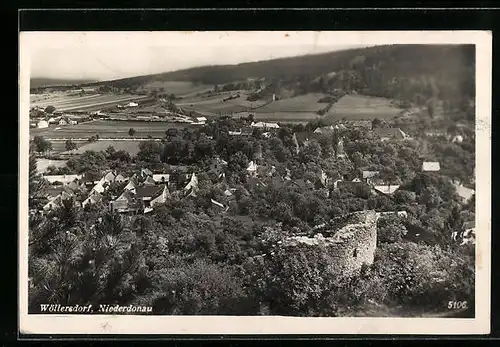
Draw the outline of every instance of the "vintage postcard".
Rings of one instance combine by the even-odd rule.
[[[488,334],[490,330],[490,190],[492,35],[487,31],[288,32],[20,32],[20,49],[19,266],[20,334],[202,334],[206,335],[277,334]]]

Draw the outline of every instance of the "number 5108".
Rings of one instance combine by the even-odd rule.
[[[447,307],[449,309],[466,309],[467,307],[467,301],[449,301]]]

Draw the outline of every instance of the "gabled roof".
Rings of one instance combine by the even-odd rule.
[[[149,176],[144,180],[143,184],[146,185],[155,185],[156,183],[156,181],[150,176]]]
[[[134,183],[132,179],[131,179],[125,187],[124,189],[127,190],[132,190],[136,188],[136,184]]]
[[[440,163],[438,162],[423,162],[422,167],[422,171],[439,171],[440,169]]]
[[[122,193],[115,201],[131,201],[133,198],[133,194],[128,190],[124,190]]]
[[[136,194],[135,196],[140,199],[147,198],[152,198],[156,197],[162,193],[165,188],[165,186],[158,186],[154,185],[156,186],[141,186],[136,188]]]
[[[104,180],[111,182],[115,180],[115,176],[113,172],[111,172],[107,173],[104,177]]]
[[[192,173],[190,180],[184,188],[184,190],[197,189],[198,187],[198,179],[195,173]]]
[[[399,189],[400,185],[382,185],[380,186],[374,186],[374,188],[376,191],[386,195],[390,195],[392,194]]]
[[[251,161],[248,166],[246,170],[249,171],[256,171],[258,167],[257,164],[254,163],[254,161]]]
[[[470,200],[475,193],[475,190],[473,189],[468,188],[462,185],[455,185],[456,191],[458,195],[462,198],[467,201]]]
[[[124,177],[122,174],[118,174],[117,176],[116,174],[115,181],[125,181],[129,178]]]
[[[153,175],[152,171],[147,168],[142,168],[141,170],[141,174],[142,174],[146,175],[151,176]]]

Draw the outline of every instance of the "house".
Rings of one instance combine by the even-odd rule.
[[[37,124],[37,128],[47,128],[49,126],[47,121],[43,120],[40,120]]]
[[[163,184],[168,184],[169,182],[170,175],[168,174],[153,174],[152,178],[155,183],[158,184],[162,183]]]
[[[152,171],[147,168],[142,168],[140,173],[140,177],[143,179],[145,179],[145,178],[150,176],[152,177],[153,175]]]
[[[258,167],[256,163],[253,162],[255,161],[251,161],[248,166],[246,170],[247,170],[248,175],[252,176],[256,176],[257,175],[257,171]]]
[[[273,123],[257,122],[258,123],[252,122],[251,125],[251,127],[255,128],[268,129],[278,129],[280,128],[278,124],[277,123]]]
[[[73,119],[69,119],[68,122],[70,125],[74,125],[78,124],[78,121]]]
[[[346,154],[344,150],[343,140],[344,139],[340,138],[337,145],[336,152],[336,158],[340,159],[342,158],[346,158]]]
[[[125,177],[121,174],[117,174],[114,180],[114,181],[118,183],[123,183],[129,180]]]
[[[241,128],[240,130],[236,131],[228,131],[228,134],[231,136],[241,136],[242,134]]]
[[[401,130],[400,128],[374,128],[373,131],[376,134],[380,137],[382,141],[395,140],[400,140],[407,139],[408,135]]]
[[[462,227],[462,233],[461,235],[462,241],[460,245],[470,244],[474,244],[475,242],[475,221],[468,221],[467,223],[466,221]]]
[[[102,200],[102,195],[99,193],[94,193],[96,194],[91,194],[87,199],[82,202],[82,207],[85,208],[86,206],[94,204]]]
[[[435,172],[440,170],[440,163],[438,162],[423,162],[422,167],[422,171],[431,172]]]
[[[62,126],[67,125],[68,125],[67,121],[65,119],[61,118],[58,123],[58,125]]]
[[[109,182],[114,182],[115,180],[116,175],[112,172],[107,173],[104,177],[103,176],[104,181]]]
[[[294,147],[295,153],[295,154],[299,154],[300,150],[300,148],[297,137],[296,133],[293,133],[292,139]]]
[[[455,135],[452,139],[451,141],[454,143],[462,143],[463,141],[463,136],[461,135]]]
[[[393,185],[387,184],[389,185],[377,185],[373,187],[374,191],[378,193],[380,193],[384,195],[391,195],[393,194],[399,189],[400,185]]]
[[[149,207],[153,208],[155,206],[160,204],[165,203],[169,193],[165,184],[160,186],[143,186],[137,187],[135,196],[133,197],[136,199],[143,202],[143,207]]]
[[[126,190],[130,191],[135,192],[136,186],[136,182],[135,184],[134,180],[130,179],[124,189],[125,190]]]
[[[205,117],[195,117],[196,121],[199,123],[205,123],[207,120],[207,118]]]
[[[48,123],[50,124],[54,124],[58,122],[58,120],[56,118],[52,117],[50,119],[49,117]]]
[[[61,193],[55,196],[50,198],[49,201],[41,208],[45,211],[49,211],[58,208],[62,206],[64,200],[72,199],[70,198],[73,196],[65,191],[62,191]],[[76,200],[74,204],[77,204]]]
[[[66,185],[76,181],[78,181],[82,179],[82,175],[79,175],[74,174],[70,175],[44,175],[43,178],[47,180],[51,184],[55,184],[59,183],[63,185]]]
[[[157,182],[152,178],[154,177],[149,176],[141,183],[144,185],[156,185]]]
[[[468,202],[475,194],[475,190],[467,187],[460,183],[460,184],[453,183],[456,189],[456,191],[459,196],[464,204]]]
[[[137,107],[138,105],[138,103],[134,102],[129,102],[129,103],[124,106],[127,107]]]
[[[185,187],[184,188],[185,193],[186,191],[187,196],[196,196],[196,192],[198,191],[198,179],[195,173],[192,173],[191,177],[189,181]]]

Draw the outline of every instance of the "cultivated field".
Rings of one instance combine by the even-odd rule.
[[[94,142],[85,144],[76,150],[68,152],[63,152],[63,154],[80,154],[84,152],[89,150],[94,151],[102,151],[106,149],[111,146],[115,148],[115,150],[123,150],[130,153],[133,156],[137,154],[139,150],[139,145],[142,141],[131,141],[109,140],[101,140]]]
[[[148,98],[148,96],[117,94],[97,94],[81,96],[58,92],[54,96],[48,95],[43,97],[37,98],[38,95],[31,98],[30,96],[31,107],[37,106],[44,107],[51,105],[55,107],[59,111],[90,111],[115,107],[117,105],[123,103],[134,101],[136,102]]]
[[[382,119],[391,119],[399,115],[402,110],[392,105],[390,99],[381,98],[358,95],[346,95],[339,100],[338,102],[334,104],[325,117],[326,119],[333,120],[349,119],[356,120],[361,120],[366,119],[368,120],[377,118]]]
[[[192,111],[207,112],[216,115],[220,113],[222,115],[245,111],[260,107],[267,102],[262,100],[254,101],[250,101],[246,100],[249,91],[237,90],[238,91],[223,92],[211,95],[193,96],[195,97],[184,98],[175,103],[176,105],[184,109]],[[229,96],[238,94],[239,92],[240,97],[233,99],[224,101],[222,100],[229,97]]]
[[[256,120],[291,122],[292,123],[306,123],[312,119],[318,118],[317,111],[325,107],[328,104],[317,102],[326,95],[319,93],[312,93],[291,98],[284,99],[272,102],[261,100],[251,102],[246,99],[249,91],[234,91],[221,93],[217,95],[201,96],[180,100],[176,105],[186,110],[197,111],[208,116],[225,115],[231,114],[235,117],[246,116],[251,112]],[[230,95],[234,95],[239,92],[241,96],[237,98],[223,102],[222,99],[226,98]]]
[[[291,112],[315,112],[327,106],[327,103],[319,103],[318,101],[326,95],[319,93],[310,93],[307,94],[275,101],[268,104],[258,109],[258,112],[284,112],[282,113]]]
[[[155,89],[164,88],[165,92],[170,94],[171,93],[179,97],[195,96],[198,93],[207,91],[213,89],[213,86],[185,81],[156,81],[144,85],[142,88],[145,90],[151,90]]]
[[[170,128],[182,129],[192,127],[188,124],[160,122],[132,121],[122,121],[100,120],[96,120],[91,122],[81,123],[76,125],[58,126],[53,126],[43,129],[30,129],[30,136],[43,136],[48,139],[86,139],[94,135],[98,134],[100,138],[107,139],[126,139],[133,138],[128,134],[130,127],[136,131],[134,138],[146,138],[151,135],[154,138],[161,138],[165,137],[165,131]]]

